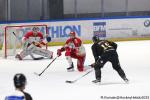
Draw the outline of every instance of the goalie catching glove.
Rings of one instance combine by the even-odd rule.
[[[50,42],[51,41],[51,37],[47,36],[49,37],[46,37],[47,42]]]

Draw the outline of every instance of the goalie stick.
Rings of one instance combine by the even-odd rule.
[[[75,83],[76,82],[87,75],[93,71],[94,70],[91,70],[89,71],[83,75],[72,81],[66,80],[66,83]]]
[[[32,60],[40,60],[45,58],[43,57],[34,57],[30,52],[30,56],[34,59]]]
[[[34,57],[31,53],[30,56],[31,56],[33,60],[40,60],[45,58],[43,57]],[[16,33],[14,31],[13,34],[18,41],[21,42],[17,37]]]
[[[58,56],[56,56],[47,66],[42,72],[38,74],[39,73],[34,72],[34,74],[40,76],[44,73],[46,69],[48,69],[51,64],[56,60]]]

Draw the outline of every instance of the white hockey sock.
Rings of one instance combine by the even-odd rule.
[[[71,67],[72,63],[72,58],[70,56],[66,56],[67,62],[68,60],[69,67]]]

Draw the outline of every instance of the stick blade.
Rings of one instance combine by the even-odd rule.
[[[70,81],[66,80],[66,83],[74,83],[74,81]]]
[[[35,72],[33,73],[37,76],[39,76],[41,75]]]

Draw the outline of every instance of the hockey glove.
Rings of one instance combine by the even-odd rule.
[[[100,57],[96,62],[90,65],[92,68],[97,67],[97,66],[102,67],[103,65],[103,61]]]
[[[101,69],[102,65],[100,62],[96,62],[98,63],[94,63],[88,66],[91,66],[92,68],[96,67],[100,67]]]
[[[57,51],[57,55],[58,57],[61,56],[61,49],[58,49]]]
[[[94,68],[96,64],[94,63],[88,66],[92,66],[90,67]]]

